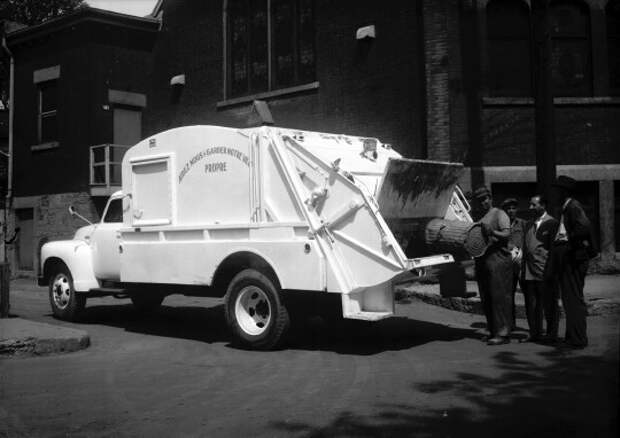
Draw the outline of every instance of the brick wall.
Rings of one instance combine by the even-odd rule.
[[[277,125],[302,129],[377,137],[389,143],[406,156],[423,156],[423,89],[421,37],[418,2],[401,0],[390,2],[389,6],[375,2],[316,0],[316,21],[317,79],[320,88],[305,93],[267,99]],[[154,51],[154,62],[148,108],[145,113],[145,136],[170,128],[192,124],[210,124],[238,127],[246,127],[251,103],[217,109],[216,104],[224,99],[222,9],[223,1],[197,2],[186,0],[164,1],[164,24]],[[186,84],[178,103],[171,103],[170,77],[179,74],[186,74]],[[355,36],[357,28],[375,24],[377,38],[371,41],[357,41]]]

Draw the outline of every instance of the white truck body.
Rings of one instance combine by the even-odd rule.
[[[437,163],[403,159],[396,151],[376,139],[267,127],[239,129],[210,126],[191,126],[169,130],[145,139],[127,151],[122,163],[122,191],[113,195],[101,223],[80,229],[73,241],[51,242],[42,247],[41,264],[44,276],[51,260],[61,260],[69,268],[76,293],[100,290],[104,283],[200,286],[213,286],[224,269],[230,269],[233,259],[270,269],[280,290],[341,293],[343,317],[376,320],[394,314],[393,283],[415,269],[453,261],[449,253],[417,258],[408,258],[387,223],[417,217],[443,217],[470,220],[464,204],[456,193],[456,182],[462,165],[452,163]],[[122,223],[105,219],[113,202],[122,203]]]

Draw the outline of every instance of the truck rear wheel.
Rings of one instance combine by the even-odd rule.
[[[227,291],[225,305],[226,317],[228,324],[231,328],[237,342],[246,347],[261,350],[268,350],[276,348],[281,342],[290,324],[288,311],[282,302],[278,288],[267,276],[254,269],[246,269],[237,274],[230,283]]]
[[[56,318],[69,321],[76,321],[84,309],[86,302],[86,296],[75,291],[72,276],[69,269],[63,264],[59,264],[51,274],[49,286],[49,298],[53,313]]]

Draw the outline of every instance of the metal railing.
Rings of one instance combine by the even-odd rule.
[[[90,186],[110,188],[110,187],[121,187],[121,169],[122,159],[129,146],[110,144],[103,144],[90,147]]]

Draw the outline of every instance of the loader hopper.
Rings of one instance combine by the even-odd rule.
[[[459,215],[455,214],[454,201],[455,194],[458,190],[457,182],[463,170],[462,164],[399,158],[389,160],[377,197],[380,212],[408,258],[425,257],[434,254],[447,252],[453,255],[456,260],[481,255],[487,247],[487,240],[483,235],[481,225],[472,222],[469,216],[455,220]]]

